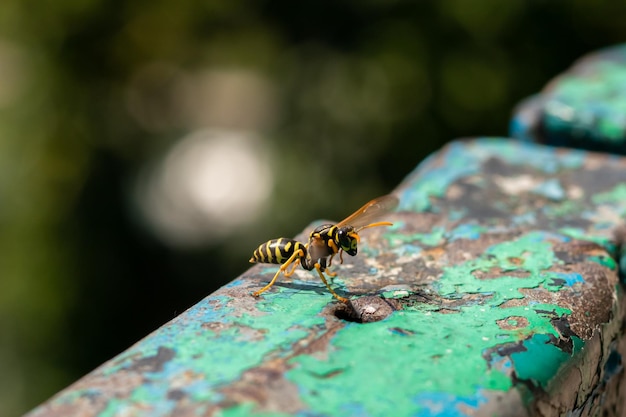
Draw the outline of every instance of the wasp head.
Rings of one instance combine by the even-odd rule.
[[[338,229],[337,234],[337,243],[340,248],[347,253],[352,256],[356,256],[358,249],[359,237],[353,226],[343,226]]]

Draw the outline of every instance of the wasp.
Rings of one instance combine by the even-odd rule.
[[[358,249],[358,245],[360,241],[359,232],[367,228],[382,226],[390,226],[393,224],[386,221],[369,223],[375,218],[396,207],[398,200],[395,196],[387,195],[371,200],[355,212],[337,224],[324,224],[311,231],[307,244],[288,238],[281,238],[270,240],[260,245],[254,252],[249,262],[258,263],[281,264],[280,268],[269,283],[258,291],[251,293],[256,297],[271,288],[281,273],[286,277],[291,277],[299,263],[307,271],[316,270],[320,278],[332,295],[340,301],[346,303],[348,299],[340,296],[330,287],[324,273],[333,278],[337,273],[326,271],[332,265],[332,260],[338,253],[342,264],[344,252],[351,256],[356,256]]]

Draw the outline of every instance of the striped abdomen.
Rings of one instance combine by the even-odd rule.
[[[282,264],[288,260],[296,251],[301,250],[302,252],[302,261],[306,254],[306,249],[304,244],[295,240],[286,238],[277,238],[279,239],[274,239],[260,245],[253,253],[253,255],[250,260],[251,263],[261,263]]]

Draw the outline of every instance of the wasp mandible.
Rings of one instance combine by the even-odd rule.
[[[367,228],[382,226],[389,226],[393,224],[386,221],[370,223],[375,218],[395,208],[399,202],[396,196],[386,195],[370,201],[338,224],[323,224],[312,231],[306,244],[292,239],[284,238],[274,239],[260,245],[254,252],[250,260],[251,263],[260,263],[281,264],[280,268],[269,283],[264,287],[251,294],[256,297],[270,288],[282,272],[286,278],[294,273],[299,263],[306,270],[316,270],[320,278],[332,295],[340,301],[347,302],[347,298],[339,296],[330,286],[324,274],[335,277],[336,273],[325,271],[331,266],[332,260],[338,253],[340,257],[340,263],[343,263],[343,251],[352,256],[357,254],[360,238],[358,233]],[[291,269],[287,270],[292,265]]]

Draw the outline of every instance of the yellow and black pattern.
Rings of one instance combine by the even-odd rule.
[[[318,227],[310,234],[309,241],[310,243],[315,240],[320,239],[324,242],[324,246],[328,248],[328,252],[327,255],[337,254],[339,250],[336,243],[336,239],[337,227],[332,224],[326,224]]]
[[[262,244],[254,251],[250,261],[252,263],[284,264],[292,255],[300,250],[302,251],[302,255],[306,254],[306,249],[304,244],[295,240],[286,238],[277,238]]]
[[[396,207],[398,200],[395,196],[387,195],[370,201],[348,217],[337,224],[324,224],[312,231],[306,244],[287,238],[274,239],[262,244],[254,251],[250,263],[260,263],[281,264],[280,268],[268,284],[259,290],[252,293],[255,297],[271,288],[281,273],[286,277],[292,276],[299,262],[303,269],[311,271],[315,270],[331,294],[340,301],[348,302],[347,298],[340,296],[332,289],[324,275],[334,276],[337,274],[326,271],[331,265],[333,257],[339,253],[341,263],[343,263],[342,252],[352,256],[357,255],[360,231],[367,228],[382,226],[392,226],[390,222],[370,222],[376,217]]]

